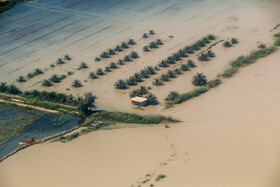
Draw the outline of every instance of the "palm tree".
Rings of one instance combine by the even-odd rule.
[[[187,63],[188,67],[192,68],[196,67],[196,65],[194,61],[190,60],[188,60]]]
[[[174,101],[179,95],[177,91],[171,91],[165,99],[165,100],[170,101]]]
[[[94,72],[90,72],[89,74],[89,78],[92,79],[97,79],[98,77]]]
[[[115,62],[111,62],[109,66],[111,70],[112,69],[117,69],[118,68]]]
[[[237,39],[236,38],[232,38],[231,41],[232,44],[236,44],[239,43]]]
[[[232,45],[229,41],[225,41],[223,44],[223,46],[227,48],[232,47]]]
[[[42,86],[49,87],[53,85],[49,80],[45,79],[42,81]]]
[[[73,59],[67,54],[64,55],[64,60],[68,60],[68,61]]]
[[[143,38],[148,38],[149,36],[148,37],[147,33],[144,33],[142,37]]]
[[[120,45],[117,45],[114,50],[118,52],[119,52],[123,51]]]
[[[132,61],[131,60],[131,58],[127,55],[126,54],[123,60],[126,62]]]
[[[80,67],[79,65],[79,69],[87,69],[88,67],[88,66],[85,62],[81,62]]]
[[[140,86],[139,91],[141,95],[147,94],[148,92],[148,88],[144,86]]]
[[[167,74],[167,76],[171,78],[175,78],[176,76],[172,70],[168,70],[166,74]]]
[[[5,82],[1,82],[0,85],[0,92],[6,92],[8,88],[7,83]]]
[[[157,105],[159,103],[156,96],[154,94],[150,93],[146,96],[147,101],[147,105]]]
[[[207,52],[207,56],[211,58],[216,57],[215,53],[211,50],[208,50]]]
[[[198,86],[204,86],[208,83],[207,82],[206,76],[202,73],[197,73],[193,78],[192,83],[193,85]]]
[[[12,84],[8,86],[7,85],[7,90],[9,94],[11,94],[18,95],[22,93],[22,92],[18,87],[13,84]]]
[[[130,76],[127,80],[126,78],[126,84],[130,86],[133,86],[137,84],[136,81],[135,77],[134,76]]]
[[[122,48],[125,49],[129,48],[129,47],[126,42],[122,42],[121,45]]]
[[[155,41],[157,45],[163,45],[163,43],[161,39],[156,39]]]
[[[100,56],[102,58],[109,58],[110,57],[108,53],[106,52],[102,52]]]
[[[123,80],[121,79],[117,81],[114,85],[116,89],[127,89],[128,88],[126,82]]]
[[[156,34],[155,33],[153,30],[149,30],[149,34],[152,35]]]
[[[80,80],[77,79],[73,81],[72,84],[73,87],[78,88],[83,86]]]
[[[108,49],[108,54],[111,55],[115,55],[115,51],[112,49]]]
[[[103,72],[102,68],[98,68],[96,72],[96,74],[100,76],[105,75],[104,70]]]
[[[199,43],[194,43],[192,46],[193,49],[197,51],[201,49],[200,48],[198,44]]]
[[[136,45],[136,43],[133,39],[129,39],[127,43],[130,45]]]
[[[172,56],[175,61],[177,61],[181,60],[180,55],[177,53],[173,53]]]
[[[95,57],[95,61],[97,62],[102,60],[101,59],[100,57]]]
[[[144,46],[143,49],[143,51],[147,52],[151,51],[150,50],[148,46]]]
[[[64,62],[61,58],[58,58],[56,63],[59,64],[65,64],[65,60]]]
[[[147,74],[152,75],[156,74],[155,70],[152,66],[148,66],[146,68],[145,66],[145,70],[149,73]]]
[[[33,76],[39,75],[44,73],[43,70],[39,69],[41,68],[36,68],[34,71],[33,75],[35,75]]]
[[[209,38],[205,37],[203,37],[202,41],[206,44],[210,43]]]
[[[180,70],[184,71],[188,71],[189,69],[188,65],[186,64],[181,64],[180,66]]]
[[[130,98],[131,97],[132,98],[137,96],[141,96],[142,95],[138,92],[139,91],[135,89],[133,90],[129,93]]]
[[[134,76],[136,82],[142,82],[142,80],[143,82],[142,77],[140,73],[135,73]]]
[[[167,56],[166,62],[169,64],[175,64],[176,62],[176,60],[174,56],[169,56],[168,58]]]
[[[150,48],[158,48],[158,47],[157,43],[153,41],[154,42],[150,42],[149,45]]]
[[[204,47],[205,46],[205,42],[203,40],[199,40],[197,43],[199,47]]]
[[[145,69],[144,69],[140,71],[141,77],[144,78],[149,78],[149,72]]]
[[[210,34],[206,37],[210,40],[215,40],[216,38],[214,35]]]
[[[152,84],[156,86],[160,86],[164,84],[162,82],[159,78],[155,78],[152,83]]]
[[[108,67],[105,67],[105,72],[111,72],[111,71],[110,67],[106,66]]]
[[[261,49],[267,48],[266,47],[266,45],[265,44],[261,44],[257,47]]]
[[[20,75],[17,80],[17,82],[22,83],[22,82],[26,82],[26,80],[24,76]]]
[[[184,57],[188,57],[188,56],[185,51],[181,49],[181,51],[180,49],[177,53],[179,56],[183,58]]]
[[[165,74],[161,74],[159,78],[160,78],[160,80],[165,82],[168,81],[169,81],[169,76]]]
[[[34,77],[33,73],[28,73],[27,75],[27,79],[28,77],[29,79]]]
[[[134,59],[137,58],[139,58],[139,56],[137,52],[133,51],[130,53],[130,57]]]
[[[201,53],[198,57],[197,59],[200,61],[208,61],[209,59],[208,60],[208,55],[204,53]]]
[[[183,73],[181,72],[180,68],[175,68],[173,72],[174,72],[175,75],[179,75]]]
[[[195,53],[194,52],[193,50],[192,47],[188,46],[187,45],[184,49],[185,52],[189,54]]]
[[[158,65],[159,67],[163,67],[164,68],[169,67],[168,63],[164,60],[163,60],[161,61],[160,61]]]
[[[55,66],[55,64],[52,64],[49,66],[54,68]]]
[[[117,63],[120,65],[124,65],[125,64],[123,60],[121,59],[119,59]]]
[[[58,83],[62,81],[61,80],[57,74],[53,74],[49,80],[54,83]]]
[[[67,73],[68,77],[69,75],[73,75],[75,73],[72,71],[68,71]]]

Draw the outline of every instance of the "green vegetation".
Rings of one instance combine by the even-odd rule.
[[[144,33],[142,37],[143,38],[148,38],[149,37],[147,33]]]
[[[225,41],[223,44],[223,46],[227,48],[232,47],[232,45],[229,41]]]
[[[217,79],[209,81],[206,86],[206,87],[208,90],[212,88],[216,87],[222,83],[222,80],[218,78]]]
[[[64,60],[68,60],[69,61],[73,59],[67,54],[64,55]]]
[[[207,82],[206,76],[202,73],[197,73],[193,78],[192,83],[193,85],[198,86],[204,86],[208,83]]]
[[[276,37],[276,41],[274,42],[274,46],[280,46],[280,32],[274,35],[275,39]]]
[[[185,101],[198,96],[208,91],[207,88],[203,87],[195,89],[194,90],[186,93],[180,94],[176,97],[175,98],[174,100],[170,100],[173,101],[174,104],[179,104]]]
[[[68,119],[63,116],[58,116],[60,117],[55,117],[51,122],[53,126],[59,128],[57,127],[61,127],[61,126],[69,121],[69,119]]]
[[[156,34],[155,33],[153,30],[149,30],[149,34],[152,35]]]
[[[65,60],[64,62],[62,58],[58,58],[56,62],[58,64],[65,64]]]
[[[25,0],[9,0],[7,1],[0,1],[0,14],[3,12],[8,10],[12,8],[19,2],[23,2]]]
[[[92,79],[97,79],[99,77],[95,74],[97,73],[91,72],[89,74],[89,78]]]
[[[148,94],[148,90],[150,89],[144,86],[140,86],[140,88],[139,89],[135,89],[130,92],[129,96],[132,98],[138,96],[140,97],[146,94]]]
[[[243,67],[256,62],[257,59],[260,58],[264,57],[274,52],[277,49],[273,46],[271,47],[265,48],[254,51],[251,52],[250,55],[246,56],[240,56],[235,60],[234,60],[230,63],[230,67],[225,70],[221,74],[217,75],[224,78],[228,78],[230,77],[237,72],[240,67]]]
[[[258,48],[262,49],[266,48],[266,45],[262,43],[258,45]]]
[[[136,44],[135,40],[131,39],[129,39],[127,43],[129,45],[136,45]]]
[[[164,44],[161,39],[157,39],[149,43],[149,45],[143,47],[143,51],[148,52],[151,50],[149,49],[153,49],[158,48],[159,45],[163,45]]]
[[[40,119],[44,114],[40,112],[22,107],[18,107],[10,104],[6,104],[0,103],[0,114],[1,112],[0,119],[0,151],[5,145],[8,141],[15,137],[19,136],[24,130],[24,129],[32,124],[36,121]]]
[[[53,74],[50,78],[49,81],[53,82],[54,83],[59,83],[64,79],[66,78],[66,75],[64,75],[58,76],[57,74]]]
[[[95,105],[94,104],[97,97],[95,96],[90,92],[89,93],[85,93],[83,98],[80,101],[78,108],[80,112],[83,116],[87,116],[91,114],[91,107],[92,109]]]
[[[147,105],[155,105],[159,104],[159,103],[156,96],[154,94],[150,93],[148,93],[148,96],[147,94],[145,98],[147,99]]]
[[[231,41],[232,44],[236,44],[240,42],[235,38],[232,38]]]
[[[166,178],[166,175],[162,174],[160,174],[156,177],[155,181],[159,181],[164,178]]]
[[[102,68],[98,68],[96,72],[96,74],[100,76],[105,75],[104,70],[103,72]]]
[[[158,124],[162,122],[180,122],[170,117],[166,117],[157,115],[140,115],[131,113],[113,112],[103,111],[101,112],[97,112],[91,115],[90,118],[94,118],[97,120],[108,120],[116,122],[132,123],[145,124]]]

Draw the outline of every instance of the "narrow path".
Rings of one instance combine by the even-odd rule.
[[[53,113],[59,113],[58,111],[54,110],[47,109],[40,107],[26,104],[9,101],[5,101],[7,100],[0,99],[0,102],[5,103],[14,104],[19,106],[26,107],[42,111]]]

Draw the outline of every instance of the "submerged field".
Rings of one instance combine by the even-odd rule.
[[[279,172],[279,96],[280,88],[277,83],[279,79],[279,48],[274,48],[273,53],[263,58],[255,58],[263,52],[267,52],[271,48],[266,48],[257,54],[251,52],[265,46],[272,46],[275,41],[273,35],[280,32],[280,3],[276,0],[240,0],[218,1],[214,0],[186,1],[149,0],[131,1],[112,0],[106,1],[98,0],[80,1],[76,0],[64,1],[51,0],[49,1],[40,0],[29,2],[19,3],[15,8],[0,14],[0,81],[16,84],[23,91],[35,89],[68,93],[76,96],[91,91],[97,96],[97,107],[104,110],[172,116],[183,123],[167,126],[156,126],[107,130],[90,133],[65,144],[58,142],[34,146],[16,154],[0,164],[0,186],[40,186],[44,180],[44,186],[153,186],[204,186],[273,187],[279,186],[278,176]],[[134,89],[138,89],[143,86],[158,98],[159,105],[144,107],[136,107],[129,101]],[[212,33],[216,38],[186,56],[167,65],[161,62],[180,50],[190,45]],[[115,81],[133,76],[148,66],[159,67],[155,74],[152,74],[123,90],[115,89]],[[192,85],[193,76],[202,72],[210,83],[201,87]],[[132,39],[136,42],[108,56],[102,52],[128,41]],[[174,75],[175,69],[187,63],[191,59],[197,66],[188,66],[188,70]],[[61,77],[49,86],[42,86],[43,80],[51,78],[54,73]],[[176,91],[179,95],[170,100],[169,106],[165,105],[165,99],[171,91]],[[210,46],[213,53],[206,62],[200,53],[207,54]],[[115,112],[115,116],[105,116],[110,119],[115,117],[122,122],[128,121]],[[138,53],[139,58],[125,57],[134,51]],[[72,87],[73,80],[80,80],[82,86]],[[24,76],[26,82],[16,82],[20,75]],[[162,80],[163,85],[155,85],[155,79]],[[158,38],[160,41],[156,48],[152,45]],[[100,74],[99,68],[103,68],[104,75]],[[72,60],[65,59],[66,54],[70,56]],[[245,59],[237,58],[243,54]],[[217,80],[217,74],[222,81]],[[231,39],[238,39],[236,43]]]

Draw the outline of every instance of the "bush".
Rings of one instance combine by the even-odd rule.
[[[165,99],[165,100],[170,101],[174,101],[179,95],[177,91],[171,91]]]
[[[206,88],[209,89],[213,88],[221,84],[222,82],[222,80],[220,79],[214,79],[216,80],[212,80],[207,83]]]
[[[232,77],[234,73],[235,74],[237,72],[237,68],[230,67],[232,68],[228,68],[224,70],[222,74],[218,75],[221,77],[226,78]]]
[[[204,73],[197,73],[193,78],[192,83],[193,85],[198,86],[203,86],[207,84],[207,80],[205,75],[202,74]]]
[[[207,88],[203,87],[199,88],[198,88],[192,91],[182,94],[181,94],[177,97],[176,98],[175,97],[174,104],[179,104],[185,101],[198,96],[208,91]]]
[[[164,178],[166,178],[166,175],[162,174],[160,174],[156,177],[155,181],[158,181]]]
[[[101,111],[103,112],[97,112],[91,115],[91,118],[95,118],[98,120],[109,120],[117,122],[131,123],[146,124],[158,124],[162,122],[177,122],[179,121],[174,119],[156,115],[140,115],[131,113],[115,112]]]

